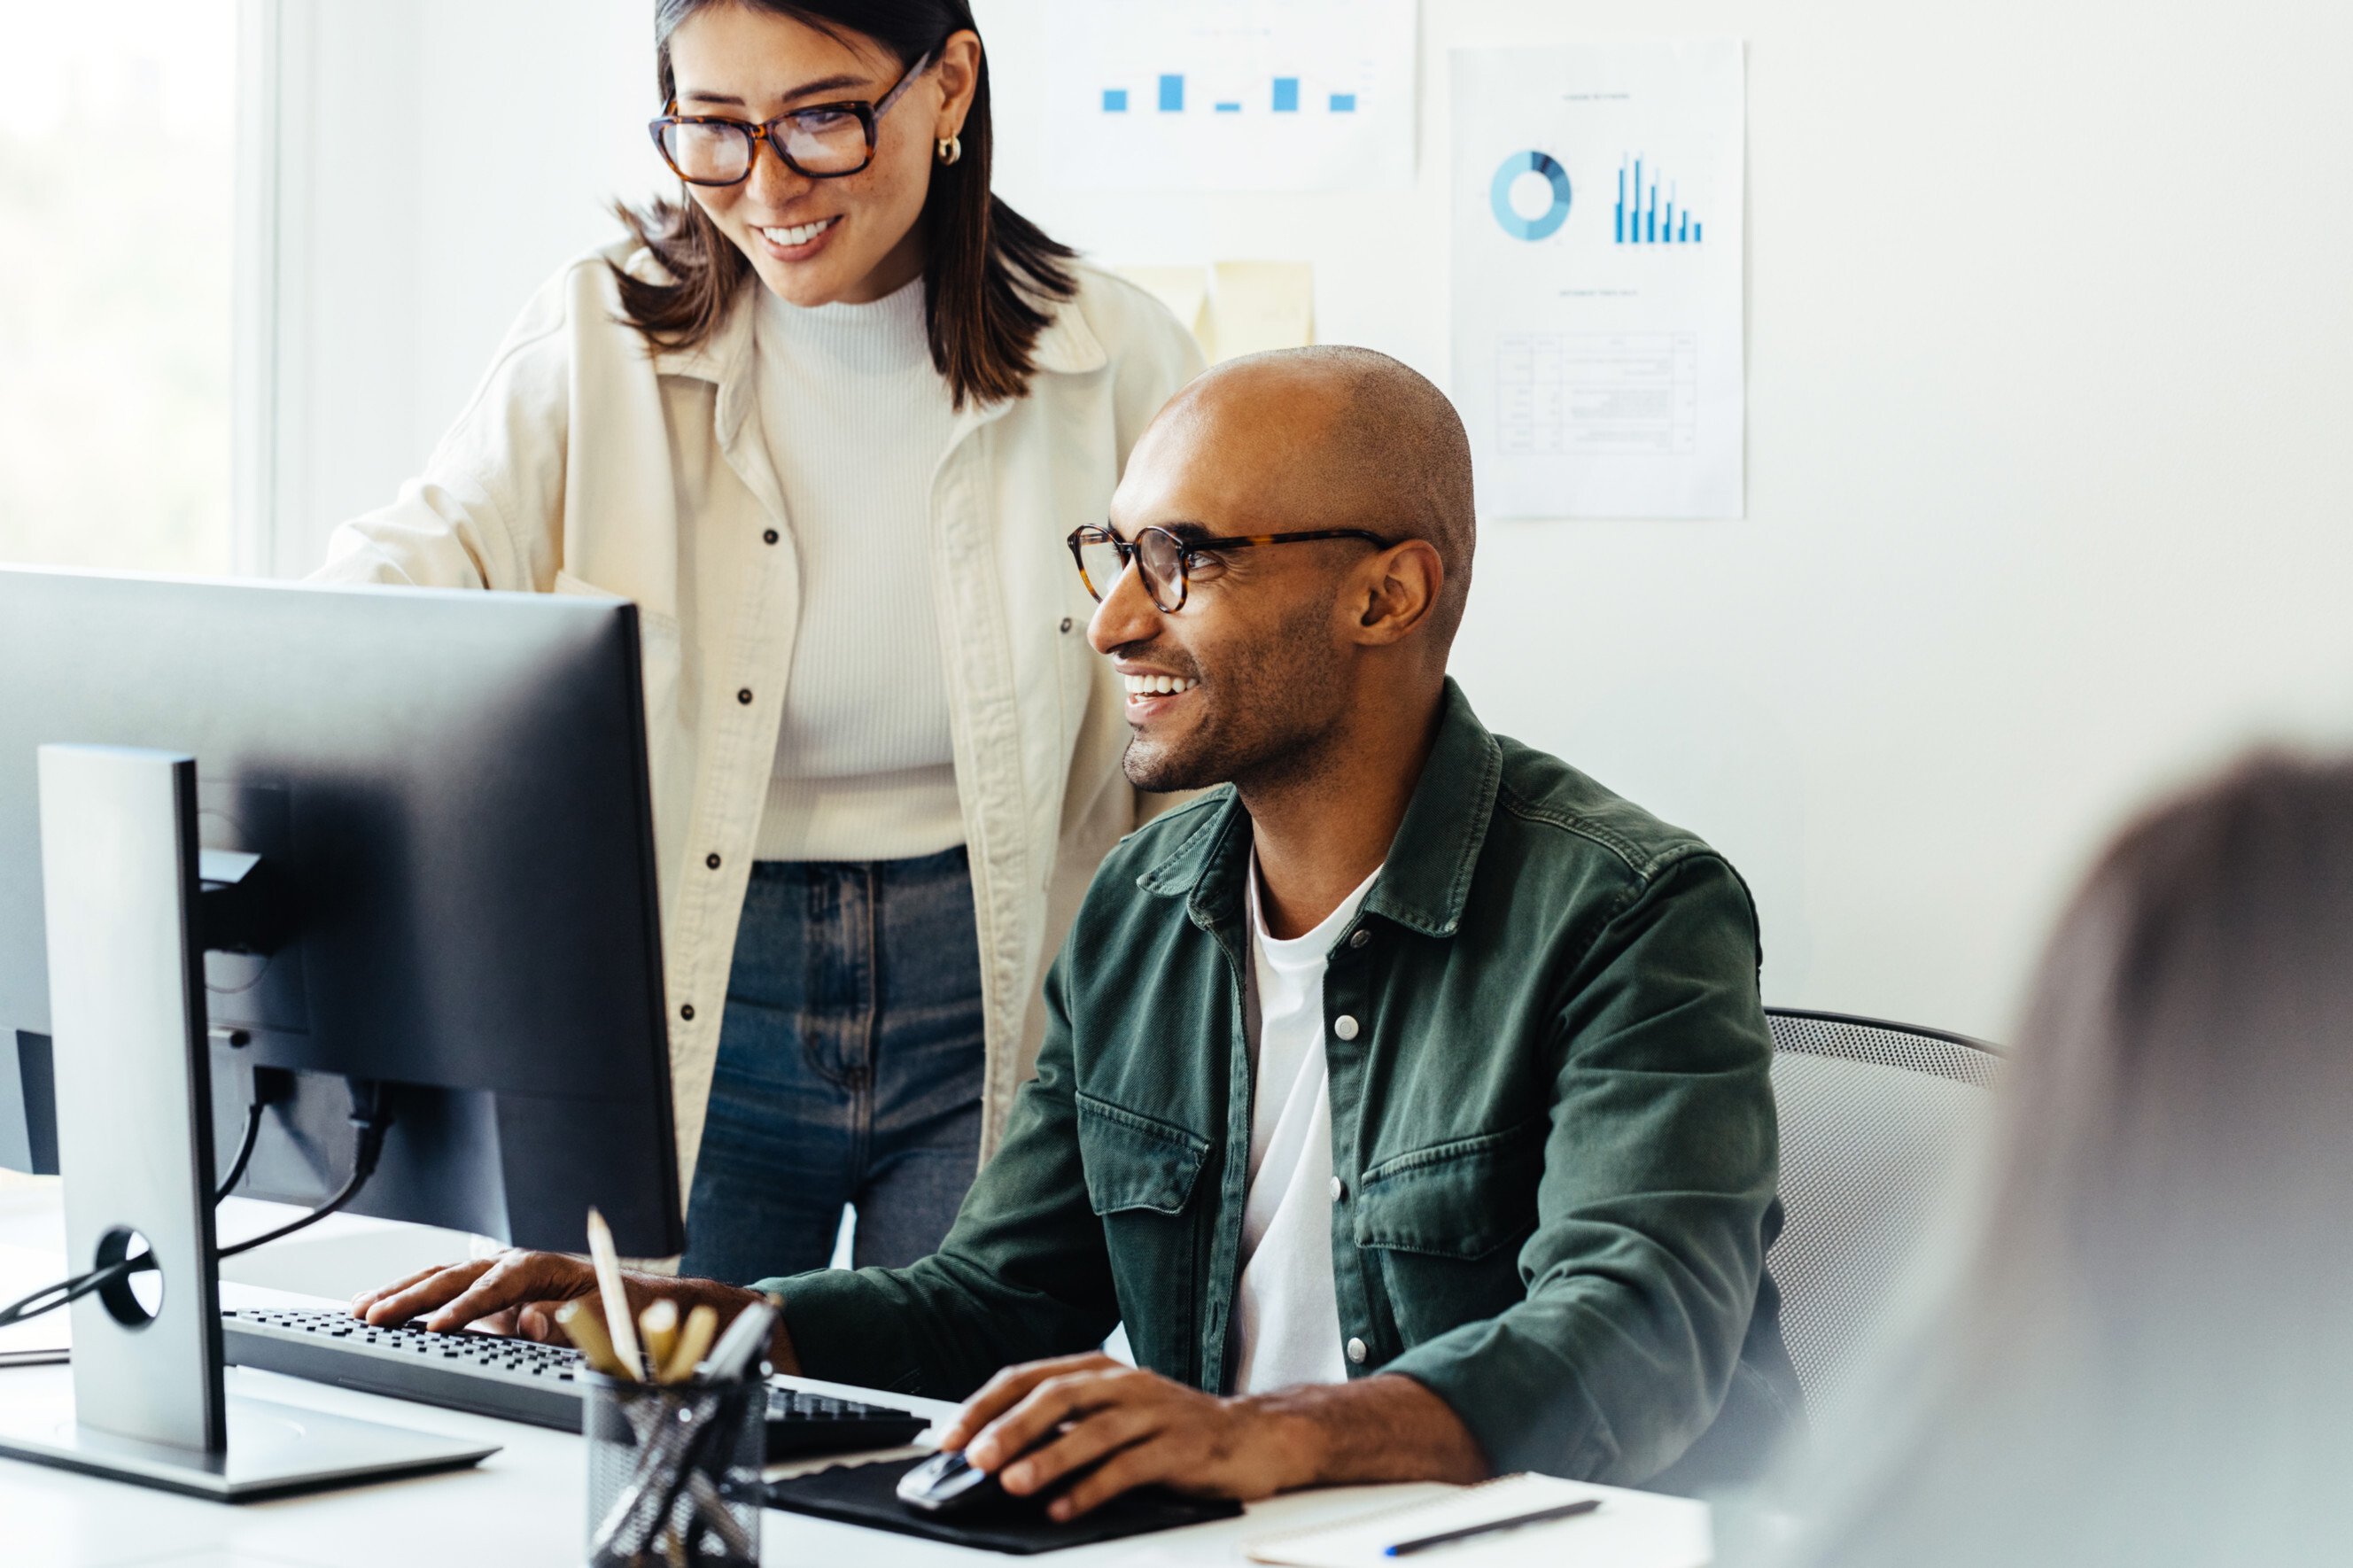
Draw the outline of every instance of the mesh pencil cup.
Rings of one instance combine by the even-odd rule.
[[[758,1563],[766,1385],[757,1375],[729,1383],[696,1381],[668,1384],[627,1382],[584,1373],[588,1474],[586,1563],[593,1568],[670,1568],[683,1562],[702,1568],[755,1567]]]

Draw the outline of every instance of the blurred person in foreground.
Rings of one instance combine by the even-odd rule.
[[[2031,996],[1986,1187],[1947,1290],[1899,1341],[1882,1394],[1805,1461],[1783,1539],[1747,1556],[1809,1567],[2007,1563],[2188,1565],[2342,1561],[2353,1553],[2353,764],[2263,757],[2145,816],[2109,848],[2063,919]]]

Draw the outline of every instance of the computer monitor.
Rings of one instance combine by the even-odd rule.
[[[72,1385],[0,1402],[0,1454],[231,1500],[472,1463],[491,1450],[475,1442],[280,1408],[226,1387],[214,1215],[224,1131],[268,1101],[245,1190],[313,1201],[332,1190],[363,1212],[488,1232],[530,1247],[578,1248],[590,1205],[604,1210],[623,1249],[659,1256],[681,1247],[636,610],[621,600],[195,581],[0,568],[0,1161],[63,1169],[68,1268],[88,1289],[72,1303]]]
[[[0,1166],[55,1171],[57,1149],[37,748],[53,742],[158,749],[195,757],[201,846],[261,857],[254,874],[276,930],[267,956],[213,951],[203,959],[210,1036],[212,1142],[226,1165],[258,1087],[270,1104],[239,1193],[311,1205],[343,1184],[353,1152],[347,1078],[384,1081],[395,1118],[379,1162],[352,1211],[485,1234],[526,1247],[581,1251],[586,1207],[600,1207],[625,1254],[662,1257],[682,1249],[635,607],[626,602],[575,596],[226,582],[0,567]]]

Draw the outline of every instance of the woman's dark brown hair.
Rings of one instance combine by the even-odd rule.
[[[1076,256],[989,193],[992,144],[988,67],[984,50],[969,112],[960,132],[963,153],[955,164],[934,163],[921,218],[925,254],[925,305],[932,361],[950,387],[955,405],[1022,396],[1034,369],[1032,353],[1053,304],[1073,297],[1077,281],[1066,264]],[[623,221],[675,280],[666,285],[638,279],[616,268],[621,302],[632,324],[650,342],[664,348],[693,347],[706,341],[723,321],[752,269],[750,260],[683,192],[680,199],[617,209]],[[799,22],[829,34],[871,39],[909,67],[960,30],[976,30],[967,0],[657,0],[656,30],[659,87],[664,105],[676,96],[669,40],[685,20],[716,5],[734,5]]]

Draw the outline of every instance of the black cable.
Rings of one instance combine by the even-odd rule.
[[[267,1104],[257,1098],[248,1107],[240,1143],[228,1172],[219,1182],[216,1190],[216,1204],[229,1195],[244,1174],[255,1151]]]
[[[84,1273],[67,1280],[44,1287],[0,1310],[0,1330],[57,1309],[99,1290],[132,1273],[155,1267],[151,1254],[144,1254]]]
[[[352,1100],[351,1123],[358,1130],[352,1174],[343,1188],[323,1205],[278,1228],[216,1251],[216,1259],[227,1259],[298,1232],[340,1210],[354,1197],[373,1173],[382,1152],[384,1142],[394,1120],[383,1085],[375,1080],[347,1079]]]
[[[383,1085],[376,1080],[347,1079],[352,1102],[351,1122],[358,1131],[352,1174],[342,1189],[322,1205],[278,1228],[216,1251],[216,1261],[242,1254],[299,1231],[340,1210],[355,1196],[375,1171],[394,1117]],[[113,1263],[41,1289],[0,1310],[0,1330],[56,1310],[134,1273],[156,1268],[157,1262],[151,1252]],[[236,1184],[250,1157],[263,1107],[258,1102],[249,1109],[247,1133],[237,1157],[216,1200]]]

